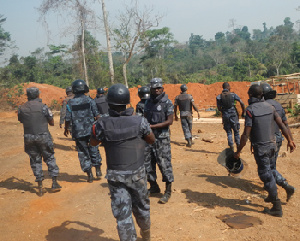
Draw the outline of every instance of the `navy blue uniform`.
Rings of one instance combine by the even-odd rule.
[[[42,158],[47,165],[49,174],[52,177],[58,177],[59,169],[56,163],[56,160],[54,156],[54,148],[52,138],[50,133],[48,129],[48,122],[53,119],[53,115],[48,106],[43,104],[41,99],[37,98],[37,99],[30,100],[23,105],[19,107],[18,112],[18,120],[23,123],[24,131],[24,142],[25,152],[29,155],[30,159],[30,164],[33,172],[36,178],[36,182],[44,181],[44,177],[42,167]]]
[[[221,108],[223,124],[223,127],[227,134],[228,144],[229,146],[233,146],[232,130],[233,130],[235,143],[238,145],[240,144],[240,136],[239,132],[240,126],[238,114],[234,105],[235,101],[240,101],[240,97],[237,94],[230,92],[231,98],[231,106],[230,108],[226,108],[223,101],[222,100],[222,94],[218,95],[216,98],[217,102],[217,106]],[[221,93],[228,92],[230,91],[226,89],[225,89]]]
[[[136,219],[138,226],[143,230],[150,230],[150,203],[148,195],[146,173],[144,165],[144,156],[145,142],[143,138],[151,133],[150,125],[145,118],[138,116],[132,116],[134,109],[129,107],[123,112],[119,113],[109,109],[109,117],[100,118],[94,126],[94,135],[96,139],[102,142],[106,152],[107,170],[106,177],[108,181],[110,191],[112,212],[117,221],[117,227],[120,240],[125,241],[130,240],[135,241],[137,236],[132,216],[132,212]]]
[[[264,188],[269,194],[271,200],[275,200],[277,196],[277,188],[275,178],[272,171],[271,164],[274,159],[276,149],[275,132],[275,115],[276,111],[274,107],[263,100],[265,99],[260,100],[252,97],[249,102],[250,105],[246,108],[245,126],[251,127],[251,132],[250,137],[255,159],[258,167],[258,174],[261,180],[264,184]]]
[[[77,94],[74,98],[69,100],[67,106],[67,111],[65,120],[72,123],[72,136],[73,140],[75,140],[78,152],[78,157],[80,162],[81,168],[84,172],[88,172],[92,166],[100,166],[102,159],[99,152],[98,147],[92,146],[88,143],[90,142],[91,128],[96,116],[100,115],[99,114],[95,101],[89,97],[83,94]]]

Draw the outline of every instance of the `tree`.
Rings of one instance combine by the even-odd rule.
[[[89,85],[88,72],[86,64],[85,50],[86,51],[84,43],[85,36],[85,32],[88,24],[95,22],[95,16],[94,12],[88,7],[87,0],[43,0],[38,10],[39,10],[41,16],[40,19],[46,21],[46,15],[52,11],[56,13],[61,13],[64,15],[69,15],[73,16],[74,21],[70,29],[74,30],[73,25],[80,32],[81,40],[80,50],[82,58],[82,62],[84,73],[84,78],[88,86]]]
[[[7,19],[2,16],[4,15],[0,15],[0,55],[2,55],[4,53],[5,49],[8,45],[7,45],[10,40],[11,42],[10,33],[5,31],[2,26],[2,25],[6,20]]]
[[[107,14],[104,0],[100,0],[102,1],[103,23],[104,22],[106,36],[107,44],[107,49],[109,64],[109,68],[111,83],[114,84],[114,70],[112,54],[111,48],[110,33],[110,29],[108,25],[107,16]]]
[[[149,40],[145,33],[153,27],[157,27],[161,18],[160,16],[156,15],[153,17],[151,17],[153,10],[152,8],[145,8],[141,11],[138,5],[138,2],[136,1],[134,7],[125,6],[125,12],[120,14],[119,19],[120,24],[118,28],[114,29],[114,38],[116,42],[116,48],[122,52],[124,58],[122,71],[126,87],[128,87],[127,74],[127,66],[133,55],[139,53],[145,49],[149,45]]]

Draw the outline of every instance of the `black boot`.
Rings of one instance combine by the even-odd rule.
[[[295,192],[295,188],[293,186],[289,185],[287,181],[284,181],[282,187],[285,189],[287,196],[286,202],[288,202],[294,193]]]
[[[268,195],[268,197],[264,199],[264,202],[268,203],[272,202],[272,198]]]
[[[52,191],[56,192],[60,191],[62,187],[58,184],[57,179],[56,175],[55,177],[52,177],[52,189],[51,187]]]
[[[150,229],[144,230],[141,229],[140,231],[141,237],[142,235],[142,240],[145,241],[150,241],[151,239],[150,233]]]
[[[150,195],[151,194],[160,193],[160,189],[159,186],[156,181],[149,181],[150,185],[150,188],[148,190]]]
[[[159,203],[163,204],[167,203],[169,199],[171,196],[171,189],[172,183],[170,182],[166,182],[166,189],[164,194],[159,201]]]
[[[91,168],[88,172],[87,170],[87,175],[88,177],[87,182],[92,183],[94,178],[92,172]]]
[[[96,167],[96,176],[97,180],[100,180],[102,176],[102,174],[100,166],[96,166],[95,169]]]
[[[278,217],[282,217],[283,213],[282,212],[282,208],[280,199],[277,198],[275,201],[271,201],[271,202],[273,205],[274,206],[270,209],[266,208],[264,209],[264,213],[266,213],[273,216]]]
[[[37,195],[41,197],[42,196],[44,195],[43,184],[42,186],[42,181],[38,181],[38,190]]]
[[[191,147],[192,145],[192,138],[188,138],[187,141],[188,143],[186,145],[187,147]]]

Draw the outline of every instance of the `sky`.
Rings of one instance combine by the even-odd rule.
[[[230,19],[234,19],[237,27],[247,26],[251,35],[253,29],[263,29],[263,23],[265,22],[268,28],[277,26],[283,24],[284,17],[290,17],[293,23],[300,19],[300,11],[295,10],[300,6],[300,2],[295,0],[188,0],[138,0],[140,6],[152,6],[155,12],[164,15],[158,28],[169,27],[176,40],[180,42],[186,42],[192,33],[198,35],[202,35],[204,39],[208,40],[213,39],[217,32],[226,32],[232,30],[229,26]],[[47,45],[52,44],[56,45],[65,44],[70,46],[75,37],[78,33],[73,29],[69,27],[69,31],[63,37],[62,32],[65,32],[66,20],[54,13],[50,15],[48,19],[49,27],[47,32],[44,24],[39,21],[39,13],[37,9],[43,0],[0,0],[0,14],[7,18],[2,27],[11,34],[11,38],[18,48],[13,51],[20,56],[28,56],[39,47],[44,47],[48,50]],[[130,4],[132,0],[105,0],[106,8],[109,14],[109,19],[111,23],[116,24],[116,18],[123,9],[125,3]],[[96,37],[104,48],[106,44],[104,32],[100,30],[90,30]],[[95,7],[100,17],[102,16],[101,5]],[[5,58],[12,53],[7,52]],[[86,0],[90,3],[94,0]],[[299,26],[295,24],[295,29]]]

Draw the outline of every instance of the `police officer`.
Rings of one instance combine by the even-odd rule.
[[[84,94],[89,92],[89,88],[83,80],[77,79],[72,84],[72,92],[75,94],[74,98],[69,100],[67,106],[67,110],[65,120],[65,136],[68,136],[70,123],[72,124],[72,139],[75,140],[78,153],[78,156],[82,170],[87,173],[88,177],[87,181],[91,183],[94,178],[91,169],[93,165],[96,169],[96,176],[98,180],[102,175],[100,165],[101,167],[101,157],[98,148],[90,145],[90,141],[91,129],[93,123],[96,119],[100,117],[95,101],[89,97]]]
[[[147,180],[144,162],[144,157],[145,141],[150,144],[154,143],[155,139],[148,122],[144,117],[133,115],[135,109],[131,108],[126,109],[126,105],[130,103],[130,94],[128,89],[122,84],[115,84],[109,88],[107,96],[109,107],[109,117],[100,118],[93,126],[92,144],[96,145],[102,142],[106,152],[107,170],[107,178],[110,191],[112,212],[117,221],[117,227],[120,240],[130,240],[135,241],[137,236],[132,216],[133,213],[140,228],[143,241],[150,240],[150,203],[147,188]]]
[[[145,104],[144,114],[150,125],[157,141],[151,145],[146,145],[145,152],[145,162],[148,180],[150,184],[149,194],[160,193],[160,189],[156,181],[157,177],[156,172],[156,164],[157,164],[162,174],[162,181],[166,183],[166,187],[165,192],[159,202],[163,204],[167,203],[171,195],[171,190],[172,182],[174,182],[174,178],[172,166],[171,161],[171,151],[169,127],[173,122],[174,108],[172,101],[168,99],[168,95],[164,91],[162,80],[161,78],[153,78],[150,82],[150,99],[147,100]]]
[[[140,99],[141,100],[137,103],[136,108],[136,114],[140,116],[144,116],[144,107],[146,100],[150,98],[150,88],[148,86],[144,86],[138,89],[138,95]]]
[[[253,84],[248,90],[249,100],[249,105],[246,110],[245,127],[241,140],[240,146],[238,148],[236,153],[234,154],[235,158],[239,158],[240,154],[248,139],[250,137],[255,159],[258,167],[258,174],[260,178],[264,183],[264,188],[268,193],[268,199],[274,206],[270,209],[265,208],[264,212],[274,216],[282,217],[282,211],[281,202],[277,194],[277,188],[275,178],[271,168],[271,164],[275,154],[276,146],[274,132],[275,121],[282,131],[283,135],[288,139],[288,148],[289,146],[292,153],[296,147],[280,117],[273,106],[265,102],[263,98],[263,90],[261,86],[257,84]]]
[[[175,121],[178,121],[177,110],[177,106],[179,106],[180,115],[181,123],[183,131],[185,138],[187,141],[187,147],[191,147],[192,145],[192,128],[193,118],[192,107],[198,114],[198,119],[200,118],[200,114],[198,109],[194,103],[194,100],[192,96],[193,95],[187,94],[187,87],[184,83],[180,88],[181,90],[181,94],[177,96],[176,95],[174,106],[175,117]]]
[[[42,157],[48,168],[48,172],[52,179],[52,191],[58,191],[62,188],[57,182],[57,177],[59,173],[59,169],[56,163],[56,160],[54,156],[54,150],[52,138],[50,133],[48,129],[48,124],[54,127],[54,122],[53,115],[47,105],[43,104],[41,99],[39,97],[39,89],[35,87],[31,87],[26,90],[28,101],[23,105],[19,107],[18,112],[18,120],[23,124],[24,130],[24,142],[25,152],[29,155],[30,159],[30,165],[38,183],[38,195],[41,196],[43,195],[43,189],[42,182],[44,178],[42,167]]]
[[[279,151],[282,145],[283,137],[281,132],[277,124],[275,126],[275,136],[277,149],[275,152],[274,158],[271,163],[271,169],[275,178],[276,184],[284,188],[287,194],[287,198],[286,201],[288,202],[290,198],[291,198],[295,191],[295,189],[293,186],[289,185],[285,178],[276,170],[276,163],[278,156]],[[262,83],[261,85],[263,89],[263,94],[265,101],[273,106],[282,120],[282,121],[287,129],[289,134],[293,140],[293,138],[291,132],[289,128],[287,118],[285,114],[285,112],[281,104],[275,100],[274,100],[276,96],[276,91],[272,90],[271,86],[267,83]],[[270,201],[267,197],[265,200],[266,202]]]
[[[66,108],[68,100],[73,98],[74,96],[74,94],[72,92],[72,87],[70,86],[69,85],[66,89],[66,91],[67,97],[63,100],[62,107],[60,111],[60,128],[62,128],[62,124],[64,124],[65,120],[66,112]]]
[[[109,107],[106,98],[105,94],[104,96],[105,90],[102,88],[98,88],[97,90],[97,94],[94,100],[95,100],[98,110],[100,114],[100,117],[103,117],[108,116],[108,109]]]
[[[244,104],[238,95],[232,92],[230,92],[230,86],[228,82],[224,82],[222,86],[223,90],[221,94],[216,97],[218,110],[222,112],[222,115],[223,127],[227,134],[228,144],[233,151],[234,149],[234,144],[232,136],[232,129],[234,133],[234,140],[237,146],[238,147],[240,143],[240,137],[239,132],[240,126],[239,119],[237,111],[235,107],[235,101],[238,101],[240,103],[242,110],[242,116],[245,116],[245,106]]]

